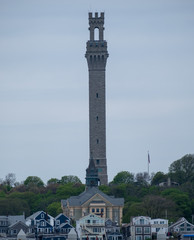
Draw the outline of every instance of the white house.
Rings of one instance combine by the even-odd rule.
[[[152,233],[156,233],[157,234],[160,230],[160,232],[164,232],[166,235],[168,232],[168,220],[166,219],[162,219],[159,218],[155,219],[151,219],[151,231]]]
[[[88,215],[83,217],[76,222],[76,228],[78,235],[78,236],[80,239],[81,240],[103,240],[103,239],[105,236],[105,219],[98,216],[94,214],[90,214]]]
[[[151,218],[146,216],[136,216],[138,217],[133,217],[132,220],[130,228],[130,239],[133,240],[142,240],[151,239]]]

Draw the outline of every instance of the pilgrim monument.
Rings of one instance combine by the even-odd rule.
[[[98,178],[101,185],[107,185],[108,183],[107,169],[106,150],[106,117],[105,94],[105,80],[106,64],[108,56],[107,43],[104,39],[104,14],[102,11],[99,16],[97,12],[96,12],[93,17],[92,13],[89,13],[89,26],[90,38],[87,43],[85,56],[87,60],[88,65],[89,77],[89,148],[90,152],[89,161],[89,167],[91,161],[93,161],[98,173]],[[90,177],[86,176],[86,185],[89,178]]]

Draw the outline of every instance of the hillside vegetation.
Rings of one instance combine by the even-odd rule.
[[[123,222],[129,222],[131,216],[144,215],[150,216],[152,218],[167,218],[171,221],[175,221],[180,217],[184,217],[191,222],[191,215],[194,214],[194,155],[188,154],[170,165],[168,173],[158,172],[154,174],[150,178],[146,172],[134,174],[127,171],[119,172],[108,186],[100,186],[99,189],[109,195],[113,195],[116,197],[122,197],[125,199],[125,203],[123,215]],[[77,195],[84,191],[85,187],[77,176],[65,176],[60,179],[53,178],[48,181],[46,185],[43,182],[38,176],[30,176],[22,183],[17,183],[14,174],[10,173],[0,182],[0,215],[16,215],[25,213],[26,217],[35,212],[40,210],[44,210],[54,217],[61,212],[61,199],[65,199],[71,196]],[[172,186],[158,186],[162,182],[167,182],[169,178],[172,181],[179,184]]]

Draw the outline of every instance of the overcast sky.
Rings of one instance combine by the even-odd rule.
[[[109,182],[120,171],[125,170],[134,173],[147,171],[147,152],[150,151],[150,173],[160,171],[167,173],[171,163],[185,155],[194,152],[194,0],[122,0],[118,1],[110,0],[103,1],[79,0],[0,0],[0,163],[0,178],[4,179],[8,173],[15,173],[18,182],[23,181],[29,176],[39,176],[45,183],[51,178],[60,178],[65,175],[77,175],[85,184],[85,170],[88,166],[89,160],[88,78],[88,70],[85,57],[86,43],[89,38],[88,23],[88,11],[105,12],[105,39],[108,43],[109,56],[106,70],[107,160]]]

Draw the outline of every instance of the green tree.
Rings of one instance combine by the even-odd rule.
[[[176,205],[172,200],[164,198],[164,197],[152,195],[148,195],[143,199],[142,206],[146,215],[151,217],[152,218],[165,218],[167,215],[168,214],[172,216],[176,211]]]
[[[159,185],[159,183],[167,181],[167,175],[162,172],[160,172],[160,171],[156,173],[153,177],[151,183],[151,185]]]
[[[192,218],[191,217],[192,212],[191,199],[189,199],[188,193],[182,192],[181,190],[174,188],[170,188],[168,189],[164,189],[166,190],[162,191],[162,196],[163,196],[172,200],[176,203],[177,207],[176,206],[177,215],[177,219],[178,217],[179,216],[183,216],[188,219]]]
[[[55,217],[60,213],[62,212],[61,203],[59,202],[54,202],[50,204],[49,204],[47,208],[47,210],[48,214],[49,214],[54,217]]]
[[[139,185],[146,186],[149,184],[149,174],[146,172],[139,172],[141,173],[137,173],[135,179],[136,179],[136,183]]]
[[[3,198],[5,199],[0,199],[0,215],[19,215],[23,214],[24,211],[26,215],[29,215],[30,211],[30,209],[28,203],[24,200],[19,199],[15,198]]]
[[[126,184],[134,182],[134,174],[131,173],[127,171],[122,171],[118,173],[114,178],[112,182],[114,184],[120,184],[124,183]]]
[[[35,186],[40,187],[44,186],[44,183],[39,177],[35,176],[29,176],[29,178],[28,176],[24,182],[24,185],[29,186]]]
[[[180,184],[182,184],[186,182],[194,182],[194,155],[190,154],[187,154],[180,159],[175,161],[170,165],[169,170],[169,174],[172,180],[177,182]]]
[[[68,175],[70,176],[64,176],[62,177],[60,182],[63,184],[74,183],[74,184],[77,183],[81,183],[81,181],[78,177],[73,175]]]
[[[127,223],[127,222],[129,223],[131,219],[132,216],[138,216],[145,215],[145,211],[144,207],[143,207],[141,202],[133,202],[131,203],[126,203],[123,210],[123,223]]]
[[[60,180],[56,178],[52,178],[47,181],[47,185],[56,184],[60,183]]]

